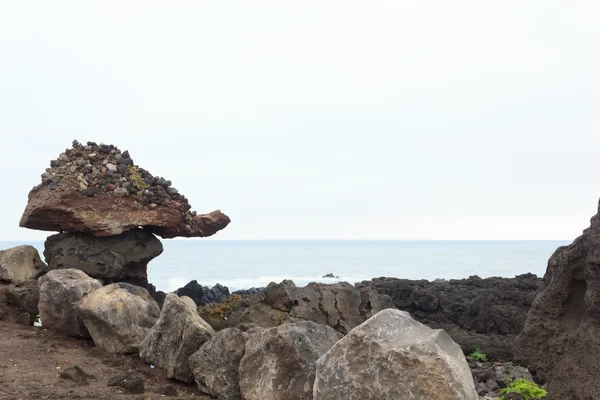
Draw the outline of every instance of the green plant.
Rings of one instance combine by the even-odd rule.
[[[130,179],[132,183],[136,189],[141,190],[148,189],[149,185],[145,183],[143,179],[140,175],[136,166],[132,165],[133,166],[129,166],[130,175]]]
[[[202,316],[214,320],[227,320],[228,316],[234,311],[238,309],[242,306],[242,297],[234,294],[226,298],[223,302],[216,304],[210,304],[203,306],[198,309],[198,313]]]
[[[518,379],[511,382],[507,387],[500,390],[500,394],[515,393],[520,394],[525,400],[534,399],[540,399],[544,398],[548,394],[545,390],[537,386],[535,383],[525,379]],[[504,400],[504,395],[499,399]]]
[[[476,350],[469,355],[469,357],[477,361],[483,362],[487,362],[488,360],[488,358],[486,354],[482,352],[481,351],[478,347]]]

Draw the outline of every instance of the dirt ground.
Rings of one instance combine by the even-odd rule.
[[[15,324],[15,320],[19,310],[12,309],[7,311],[0,323],[0,400],[35,399],[148,399],[188,398],[208,400],[210,398],[202,395],[194,384],[189,385],[166,379],[165,372],[158,368],[152,368],[136,356],[116,356],[101,351],[95,347],[92,341],[72,338],[41,328]],[[117,374],[133,374],[144,381],[145,389],[144,394],[131,394],[119,388],[107,386],[108,379]],[[73,381],[59,376],[60,372],[74,366],[78,366],[89,376],[87,384],[78,384]],[[169,397],[161,394],[168,384],[177,390],[177,397]]]

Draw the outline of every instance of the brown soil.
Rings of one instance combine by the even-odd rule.
[[[174,386],[179,394],[176,398],[210,399],[200,394],[195,384],[185,384],[166,379],[164,371],[158,368],[152,368],[135,355],[117,356],[106,353],[95,347],[92,341],[72,338],[41,328],[22,325],[13,323],[20,311],[9,307],[0,323],[0,400],[35,399],[166,399],[170,398],[159,394],[166,385]],[[121,374],[132,374],[142,379],[145,384],[145,394],[131,394],[115,387],[107,387],[108,378]],[[87,385],[81,385],[59,376],[60,371],[78,365],[86,374],[91,375]]]

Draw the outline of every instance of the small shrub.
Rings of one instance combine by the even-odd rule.
[[[525,379],[518,379],[511,382],[507,387],[500,390],[500,394],[515,393],[520,394],[525,400],[534,399],[541,399],[546,397],[547,393],[545,390],[537,386],[535,383]],[[504,395],[499,399],[504,400]]]
[[[479,348],[478,348],[468,356],[474,360],[481,362],[487,362],[488,360],[488,358],[486,354],[482,352],[481,351]]]
[[[210,304],[203,306],[198,309],[198,313],[203,317],[207,317],[214,320],[227,320],[228,317],[232,312],[241,307],[242,303],[242,297],[238,295],[231,295],[222,302],[217,304]]]
[[[130,176],[130,180],[135,188],[138,190],[143,190],[149,188],[149,185],[145,183],[143,179],[140,175],[138,171],[137,167],[132,165],[133,166],[129,166]]]

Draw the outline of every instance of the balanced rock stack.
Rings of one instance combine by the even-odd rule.
[[[148,262],[162,253],[162,245],[156,235],[166,238],[180,237],[203,237],[212,235],[227,226],[231,220],[218,210],[207,214],[197,214],[183,195],[166,179],[156,176],[135,164],[128,151],[121,152],[116,146],[88,142],[85,146],[73,140],[73,147],[60,154],[50,165],[42,175],[42,182],[31,190],[26,208],[20,221],[20,226],[32,229],[62,232],[47,238],[44,254],[49,270],[71,268],[80,269],[92,278],[100,279],[104,283],[125,282],[148,287],[146,270]]]

